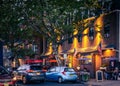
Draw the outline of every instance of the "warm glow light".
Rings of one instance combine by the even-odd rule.
[[[71,55],[68,55],[69,62],[68,65],[71,69],[73,63],[72,62],[73,59]]]
[[[57,39],[57,41],[60,41],[60,36],[58,36]]]
[[[56,29],[58,28],[54,29],[54,32],[59,34],[60,33],[58,29]]]
[[[112,49],[108,49],[103,52],[105,53],[103,53],[105,57],[108,57],[115,56],[115,51],[111,50]]]
[[[77,35],[78,34],[78,30],[76,29],[75,28],[73,35]]]
[[[79,48],[79,44],[78,39],[79,38],[75,37],[73,39],[73,44],[71,45],[71,49],[75,49],[74,48],[76,49]],[[74,34],[73,32],[74,35],[78,34],[78,30],[75,29]]]
[[[95,55],[95,69],[98,70],[99,70],[100,67],[102,63],[101,61],[101,57],[99,55]]]
[[[83,33],[84,34],[88,34],[89,30],[88,28],[84,30]]]
[[[24,64],[24,60],[22,59],[18,59],[18,60],[21,66],[22,65]],[[16,67],[16,63],[17,62],[13,61],[14,66]]]
[[[52,43],[50,43],[48,48],[48,52],[44,55],[50,55],[53,51],[52,47]]]
[[[58,53],[62,52],[62,46],[60,44],[58,47]]]
[[[101,30],[103,27],[103,16],[105,15],[101,15],[100,18],[99,16],[95,22],[94,27],[95,25],[95,30],[97,31],[101,31]]]
[[[79,47],[79,43],[77,37],[74,37],[73,40],[72,49],[75,49],[73,48],[77,49]]]
[[[52,50],[52,46],[49,46],[49,52],[51,52],[52,54],[53,48]]]
[[[84,35],[82,38],[82,48],[85,48],[89,46],[90,44],[89,38],[88,35]]]
[[[100,42],[101,42],[103,41],[102,37],[103,38],[101,33],[99,31],[96,35],[93,45],[94,43],[94,46],[98,46]]]
[[[86,20],[86,21],[95,19],[95,17],[90,17],[84,20]]]
[[[52,43],[48,44],[51,46],[52,46]]]

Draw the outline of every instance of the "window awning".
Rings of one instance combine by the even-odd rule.
[[[78,50],[78,52],[85,53],[89,52],[93,52],[97,50],[96,46],[94,47],[81,48]]]
[[[77,51],[78,54],[79,52],[82,53],[93,52],[97,50],[97,49],[96,45],[95,47],[91,47],[83,48],[78,48],[76,49]],[[70,50],[66,50],[62,52],[60,53],[62,54],[68,54],[76,52],[75,51],[75,49],[68,49]]]
[[[89,58],[79,58],[79,60],[92,60]]]
[[[78,48],[76,49],[79,54],[79,52],[82,53],[87,53],[97,51],[97,46],[93,46],[89,47],[83,48]],[[102,50],[109,49],[116,49],[116,46],[112,44],[108,44],[110,45],[102,45]],[[73,49],[65,50],[64,50],[59,54],[67,54],[74,53],[74,47]]]
[[[118,58],[114,57],[107,57],[102,60],[118,60]]]
[[[49,60],[49,62],[58,62],[55,60]]]
[[[27,60],[24,62],[29,63],[40,63],[44,61],[40,60]]]

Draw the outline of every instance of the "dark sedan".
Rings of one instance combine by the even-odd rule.
[[[0,86],[14,86],[16,82],[16,81],[12,76],[9,71],[6,70],[8,69],[4,68],[6,67],[0,66]]]
[[[25,84],[30,82],[33,81],[37,81],[44,82],[45,80],[45,73],[42,69],[42,66],[35,64],[26,64],[22,65],[19,67],[18,68],[15,72],[14,70],[14,76],[16,77],[17,81],[21,81]]]

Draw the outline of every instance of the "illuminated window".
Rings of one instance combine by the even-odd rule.
[[[73,43],[73,38],[69,38],[68,41],[69,44]]]
[[[110,25],[108,23],[106,26],[105,24],[104,31],[104,35],[106,38],[110,36]]]
[[[82,42],[82,34],[78,34],[78,42]]]
[[[68,34],[68,44],[74,43],[73,42],[73,38],[71,33],[69,36]]]
[[[92,27],[90,28],[89,29],[89,36],[90,40],[93,40],[94,38],[94,28]]]

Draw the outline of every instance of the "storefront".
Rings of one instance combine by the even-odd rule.
[[[102,64],[101,66],[104,67],[111,69],[111,68],[115,69],[113,68],[117,67],[118,59],[116,55],[116,50],[113,48],[105,48],[103,51]]]
[[[78,67],[76,66],[80,66],[80,68],[81,70],[85,68],[86,68],[90,71],[91,77],[95,77],[95,72],[101,68],[102,67],[110,67],[112,61],[115,63],[114,68],[116,65],[116,63],[118,60],[116,56],[116,52],[115,49],[105,48],[102,49],[102,55],[100,55],[98,50],[94,48],[92,49],[88,48],[90,49],[85,49],[87,50],[83,52],[79,50],[76,55],[77,56],[74,56],[75,52],[71,52],[70,54],[70,51],[67,55],[67,59],[66,64],[68,64],[69,67],[73,67],[75,69]]]

